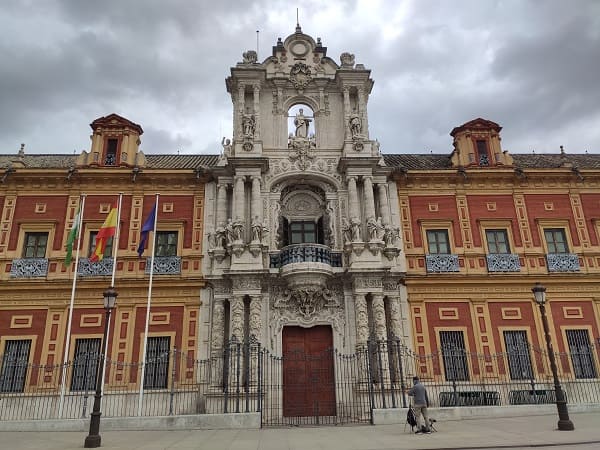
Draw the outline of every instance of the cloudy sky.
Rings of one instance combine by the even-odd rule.
[[[71,153],[89,148],[90,122],[113,111],[143,126],[142,149],[145,153],[219,153],[221,136],[231,136],[232,104],[223,81],[244,51],[256,47],[256,30],[260,30],[259,61],[266,59],[277,39],[295,32],[297,5],[303,32],[321,38],[329,56],[338,62],[340,53],[349,51],[372,72],[375,85],[369,101],[370,137],[378,138],[385,153],[450,153],[451,147],[450,129],[479,116],[503,125],[503,147],[514,153],[557,152],[562,144],[568,153],[600,152],[600,2],[596,0],[469,0],[366,0],[290,1],[192,0],[13,0],[3,2],[0,14],[0,153],[16,153],[22,141],[28,153]]]

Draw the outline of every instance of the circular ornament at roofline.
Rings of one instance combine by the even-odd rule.
[[[290,51],[295,55],[293,56],[301,57],[305,55],[309,51],[308,47],[306,43],[302,41],[294,41],[296,42],[292,42],[290,46],[289,45]]]

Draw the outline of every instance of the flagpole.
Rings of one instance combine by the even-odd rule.
[[[58,418],[62,418],[66,385],[66,369],[69,355],[72,326],[72,320],[76,287],[81,238],[83,218],[85,204],[86,194],[82,194],[80,195],[78,224],[72,224],[79,227],[78,230],[76,255],[74,272],[68,318],[67,333],[66,338],[62,372],[61,389]]]
[[[117,255],[119,246],[120,230],[120,221],[122,201],[123,192],[120,192],[119,195],[117,211],[117,220],[115,236],[113,242],[114,253],[111,283],[111,287],[114,287],[116,270],[117,266]],[[101,384],[102,388],[101,392],[103,395],[105,379],[108,351],[108,346],[110,331],[110,315],[109,315],[106,327],[107,331],[106,335],[106,339],[104,351],[103,365],[102,372],[102,382]]]
[[[155,252],[156,235],[158,211],[159,194],[156,193],[155,204],[154,208],[155,208],[152,242],[152,249],[150,267],[150,272],[148,292],[146,313],[144,335],[143,342],[142,363],[140,386],[138,405],[138,416],[141,416],[142,412],[142,407],[144,387],[145,372],[146,362],[147,340],[149,324],[152,289],[153,275]]]

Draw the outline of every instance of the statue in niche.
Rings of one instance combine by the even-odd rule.
[[[263,226],[261,222],[259,221],[259,217],[255,216],[254,220],[253,220],[251,225],[252,231],[252,242],[261,242],[262,238],[263,230]]]
[[[242,238],[244,226],[242,222],[239,217],[236,217],[236,219],[232,224],[232,228],[233,240],[238,242],[242,240]]]
[[[221,222],[216,229],[214,234],[215,236],[215,248],[223,248],[227,245],[228,239],[228,234],[226,228],[225,222]]]
[[[231,218],[229,218],[226,225],[224,227],[226,239],[226,245],[228,246],[232,245],[235,239],[234,234],[233,222]]]
[[[355,109],[350,116],[349,121],[349,125],[351,133],[352,138],[355,139],[359,138],[361,135],[362,126],[361,119]]]
[[[309,125],[311,121],[311,119],[303,115],[303,110],[301,107],[296,115],[294,120],[294,124],[296,128],[295,135],[298,138],[307,138],[308,136]]]
[[[370,240],[372,241],[377,240],[377,225],[376,220],[372,217],[370,217],[367,221],[367,229],[369,233]]]
[[[353,234],[351,225],[345,217],[343,217],[342,220],[342,229],[344,244],[350,244],[352,241]]]
[[[361,221],[356,217],[352,217],[354,218],[351,218],[352,240],[353,242],[361,241],[360,230]]]
[[[251,114],[249,108],[248,108],[242,117],[242,123],[243,133],[244,137],[249,138],[254,138],[256,123],[254,115]]]

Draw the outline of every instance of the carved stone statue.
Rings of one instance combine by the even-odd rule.
[[[377,240],[377,225],[376,220],[372,217],[370,217],[367,221],[367,229],[369,233],[370,242],[371,241]]]
[[[235,239],[234,234],[233,222],[231,218],[229,218],[224,228],[225,230],[226,241],[226,245],[228,246],[232,245]]]
[[[353,111],[349,119],[349,125],[351,133],[352,138],[355,139],[359,138],[361,134],[362,128],[362,123],[360,118],[356,111]]]
[[[236,220],[232,223],[233,239],[233,240],[238,242],[242,240],[244,226],[242,222],[239,217],[236,217]]]
[[[352,242],[352,238],[353,234],[351,225],[345,217],[343,217],[342,220],[342,229],[344,244],[349,244]]]
[[[396,227],[391,226],[393,225],[386,225],[385,228],[385,233],[384,237],[386,245],[387,246],[395,246],[397,239],[399,239],[399,229]]]
[[[262,238],[263,226],[261,222],[259,220],[258,216],[255,216],[254,220],[253,220],[251,225],[252,231],[252,242],[261,242]]]
[[[295,135],[297,137],[304,138],[308,138],[308,132],[309,126],[311,119],[303,115],[303,110],[301,107],[296,115],[294,120],[294,124],[296,128]]]
[[[382,241],[384,240],[385,232],[385,227],[382,222],[382,218],[378,217],[375,226],[376,224],[376,236],[377,240]]]
[[[257,62],[257,52],[253,50],[248,50],[242,54],[244,64],[253,64]]]
[[[230,157],[231,155],[231,147],[232,149],[231,141],[230,139],[223,137],[221,143],[223,147],[223,156],[226,157]]]
[[[355,217],[354,216],[351,220],[352,237],[352,241],[356,242],[357,241],[361,241],[360,230],[360,226],[361,224],[359,219]]]
[[[256,125],[255,118],[250,112],[248,108],[242,118],[242,124],[244,137],[249,138],[254,138]]]
[[[350,68],[354,66],[355,62],[355,55],[348,52],[344,52],[340,55],[340,59],[342,67],[346,68]]]
[[[228,234],[227,232],[225,223],[221,222],[218,226],[215,231],[215,248],[222,248],[226,246],[228,241]]]
[[[216,236],[216,232],[211,231],[211,232],[208,233],[207,238],[208,248],[209,250],[213,250],[216,248],[217,242]]]

